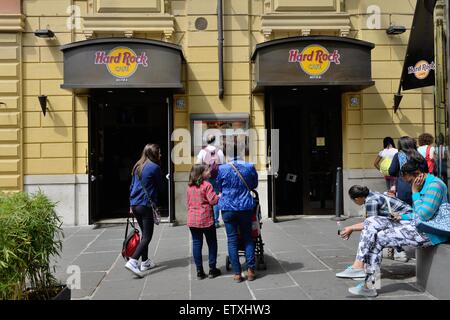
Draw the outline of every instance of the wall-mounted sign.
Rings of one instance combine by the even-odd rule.
[[[320,36],[303,36],[301,37],[293,37],[264,42],[257,45],[251,59],[255,65],[254,92],[261,91],[268,87],[326,86],[339,86],[347,91],[357,91],[375,84],[371,76],[371,51],[375,44],[359,40],[342,37]]]
[[[350,107],[355,108],[359,108],[360,106],[360,100],[359,96],[351,96],[350,99]]]
[[[405,90],[415,89],[435,85],[435,48],[434,43],[435,39],[434,32],[435,27],[433,14],[436,0],[417,0],[414,16],[405,59],[403,66],[400,83],[402,89]]]
[[[301,51],[297,49],[293,49],[289,50],[289,57],[288,61],[291,63],[299,63],[299,65],[304,72],[310,76],[310,79],[321,79],[321,75],[327,72],[330,67],[332,63],[339,65],[341,56],[339,53],[339,50],[333,50],[331,54],[326,48],[320,45],[314,44],[309,46],[308,46]]]
[[[75,42],[60,47],[64,54],[64,82],[62,88],[86,89],[97,88],[155,88],[182,89],[183,85],[181,81],[183,56],[180,46],[164,42],[144,39],[114,38],[104,38]]]
[[[148,58],[146,52],[142,52],[138,55],[131,49],[127,47],[116,47],[107,53],[104,51],[99,51],[101,50],[95,52],[95,64],[101,64],[105,65],[110,74],[118,79],[115,81],[124,81],[135,73],[139,66],[148,67]]]
[[[409,66],[408,69],[408,74],[414,74],[415,77],[420,80],[426,79],[429,75],[431,70],[435,70],[436,69],[434,61],[430,63],[429,63],[425,60],[421,60],[414,65],[416,66]]]
[[[176,109],[179,110],[185,110],[186,106],[185,105],[185,99],[183,98],[177,98],[176,101]]]
[[[326,146],[325,137],[316,137],[316,145],[317,147],[321,147]]]

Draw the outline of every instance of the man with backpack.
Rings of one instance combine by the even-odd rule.
[[[222,150],[214,145],[216,140],[215,135],[207,135],[207,146],[202,149],[198,154],[196,163],[208,165],[211,173],[211,177],[209,181],[212,185],[214,187],[214,191],[218,194],[218,190],[216,182],[216,178],[218,173],[219,165],[224,164],[224,155]],[[220,226],[219,223],[219,209],[216,204],[213,208],[214,212],[214,217],[216,229]]]

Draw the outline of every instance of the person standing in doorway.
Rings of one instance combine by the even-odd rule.
[[[233,146],[227,146],[227,153],[229,149],[234,150],[233,155],[226,154],[232,160],[228,163],[220,166],[217,181],[218,189],[222,194],[219,203],[219,207],[222,213],[222,218],[224,222],[228,241],[228,252],[234,275],[234,282],[243,282],[241,266],[239,261],[238,246],[238,237],[240,236],[244,246],[247,266],[247,280],[252,281],[255,279],[255,245],[252,236],[252,218],[253,210],[256,205],[255,201],[250,191],[256,188],[258,184],[258,176],[255,168],[252,163],[245,162],[244,158],[245,154],[245,145],[239,148],[236,140]]]
[[[418,151],[422,156],[426,159],[428,167],[428,173],[430,173],[434,175],[436,174],[435,151],[435,147],[433,146],[434,142],[434,138],[431,134],[427,133],[424,133],[419,136],[418,141],[419,144]]]
[[[376,159],[375,160],[374,165],[383,175],[385,179],[386,183],[387,190],[390,190],[395,184],[396,176],[389,176],[389,169],[393,159],[395,155],[398,151],[395,146],[395,143],[391,137],[385,137],[383,140],[383,147],[384,149],[380,151]]]
[[[130,188],[130,213],[134,214],[138,222],[142,235],[141,240],[135,252],[124,266],[138,277],[143,277],[143,272],[155,267],[155,263],[148,258],[148,249],[154,230],[154,223],[152,207],[158,205],[158,196],[162,191],[163,180],[160,165],[161,156],[160,147],[156,144],[147,144],[144,149],[140,158],[133,167],[132,172],[132,180]],[[141,257],[141,265],[138,264]]]
[[[186,197],[187,197],[187,224],[190,230],[192,236],[193,254],[197,270],[197,279],[201,280],[206,277],[203,267],[202,257],[203,235],[205,236],[208,245],[209,257],[209,278],[214,278],[220,275],[221,271],[216,267],[217,257],[217,240],[216,229],[214,225],[213,206],[217,204],[219,198],[215,192],[210,182],[208,182],[210,175],[209,167],[202,164],[197,164],[192,167],[190,174]]]
[[[218,169],[220,165],[224,163],[224,155],[222,150],[215,145],[216,139],[215,135],[208,135],[207,140],[207,146],[200,151],[197,157],[196,164],[204,164],[209,166],[210,176],[209,181],[213,187],[217,195],[218,191],[216,180],[218,173]],[[215,227],[218,228],[220,227],[219,221],[220,211],[217,205],[213,206],[214,213],[214,217]]]

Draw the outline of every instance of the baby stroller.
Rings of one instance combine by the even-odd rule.
[[[257,270],[266,270],[266,266],[264,258],[264,245],[261,234],[262,225],[261,218],[261,211],[259,203],[259,198],[258,194],[256,190],[252,190],[255,199],[257,204],[253,210],[252,219],[252,238],[255,245],[255,261]],[[238,234],[238,251],[239,257],[245,256],[245,248],[240,234]],[[225,266],[227,271],[231,271],[231,264],[228,254],[226,257],[226,262]]]

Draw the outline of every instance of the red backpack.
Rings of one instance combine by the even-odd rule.
[[[208,165],[211,173],[211,178],[216,178],[218,174],[219,162],[220,162],[218,154],[218,149],[214,147],[214,150],[211,150],[206,147],[206,148],[202,149],[206,152],[205,158],[204,156],[203,163],[207,165]]]
[[[428,168],[429,173],[434,174],[435,164],[435,162],[433,158],[432,160],[430,154],[431,148],[430,144],[429,146],[428,144],[426,151],[426,156],[425,158],[427,162]]]

